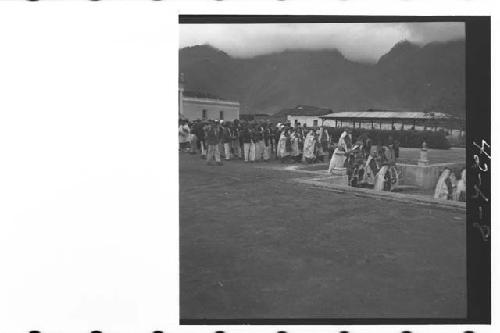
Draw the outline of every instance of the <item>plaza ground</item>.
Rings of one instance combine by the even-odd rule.
[[[247,164],[240,161],[225,162],[223,166],[206,166],[199,156],[183,153],[179,155],[180,185],[180,319],[332,318],[462,318],[466,316],[466,254],[465,213],[457,211],[352,195],[348,193],[334,193],[292,181],[292,179],[309,175],[285,171],[273,170],[263,163]],[[278,166],[277,162],[270,162],[269,166]]]

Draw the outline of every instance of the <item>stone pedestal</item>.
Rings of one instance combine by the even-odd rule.
[[[431,168],[427,167],[428,163],[428,160],[426,165],[422,165],[419,160],[419,166],[421,166],[422,167],[416,169],[415,176],[415,181],[416,185],[420,187],[425,189],[429,189],[434,187],[435,180],[436,176],[432,174],[434,170]]]
[[[420,155],[420,157],[418,161],[418,165],[421,166],[428,166],[429,164],[428,156],[427,151],[428,150],[421,150]]]
[[[427,166],[429,165],[428,154],[425,141],[424,143],[423,141],[421,152],[420,150],[420,157],[418,161],[418,165],[421,166]]]

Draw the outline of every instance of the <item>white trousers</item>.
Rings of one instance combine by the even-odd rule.
[[[230,160],[231,154],[231,144],[229,143],[224,143],[224,147],[225,157],[226,160]]]
[[[219,145],[208,145],[207,159],[207,163],[209,163],[213,160],[215,159],[216,162],[220,162],[220,156]]]
[[[250,147],[251,143],[244,143],[243,147],[244,153],[244,159],[247,163],[249,161],[249,157]]]

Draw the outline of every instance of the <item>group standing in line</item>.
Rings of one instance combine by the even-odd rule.
[[[222,165],[222,159],[227,160],[241,159],[249,163],[269,161],[271,159],[278,159],[283,163],[297,163],[301,162],[312,163],[324,160],[325,155],[330,156],[331,138],[326,129],[322,127],[310,128],[297,124],[293,127],[288,123],[283,124],[279,123],[275,125],[269,122],[249,122],[236,120],[232,121],[193,121],[181,120],[179,126],[179,134],[180,150],[195,154],[200,152],[202,158],[206,159],[208,165],[212,165],[214,161],[218,165]]]

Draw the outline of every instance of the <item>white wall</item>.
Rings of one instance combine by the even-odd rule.
[[[293,116],[289,115],[288,117],[287,115],[287,119],[293,126],[295,122],[295,119],[302,127],[304,123],[305,123],[307,127],[320,126],[321,126],[322,122],[322,119],[317,116]],[[317,125],[313,125],[315,120],[317,121]]]
[[[218,104],[212,103],[202,103],[197,101],[195,102],[184,98],[183,105],[183,116],[190,120],[202,119],[203,110],[206,110],[207,120],[220,120],[220,111],[223,111],[224,120],[228,121],[232,121],[239,118],[239,106],[233,105],[235,104],[223,103]]]

